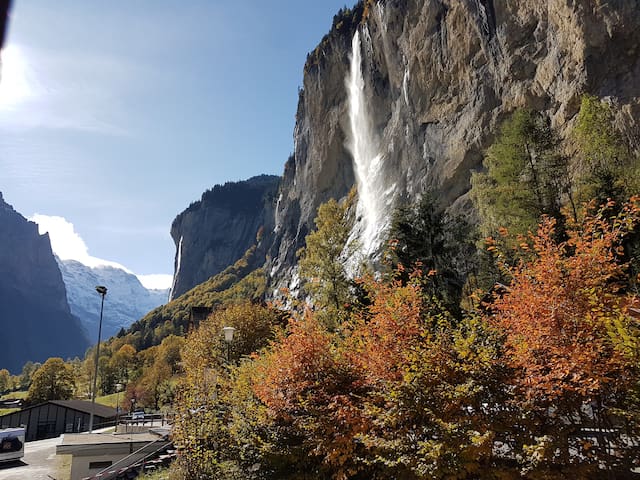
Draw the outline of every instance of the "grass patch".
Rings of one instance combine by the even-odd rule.
[[[168,468],[164,468],[153,472],[148,472],[138,477],[139,480],[170,480],[177,477],[171,475],[172,471]]]
[[[115,393],[107,395],[101,396],[96,397],[96,402],[100,404],[114,408],[118,406],[122,409],[123,405],[124,397],[124,392],[118,392],[120,393]]]
[[[0,409],[0,416],[6,415],[12,413],[16,411],[18,411],[21,409]]]
[[[17,399],[24,399],[27,397],[28,391],[13,391],[15,392],[10,392],[0,396],[0,400]]]

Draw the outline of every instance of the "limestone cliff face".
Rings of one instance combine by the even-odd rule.
[[[171,298],[175,298],[220,272],[243,256],[247,249],[255,243],[259,229],[268,232],[273,231],[274,201],[280,178],[276,176],[261,175],[242,182],[229,182],[222,186],[218,185],[203,194],[201,200],[193,203],[174,220],[171,229],[171,234],[177,249],[174,265],[174,279]]]
[[[481,168],[482,155],[502,119],[517,107],[528,107],[548,112],[559,132],[566,132],[575,117],[583,92],[610,97],[621,106],[628,133],[637,139],[640,100],[640,2],[636,0],[597,1],[589,0],[532,2],[527,0],[367,0],[334,20],[333,28],[307,60],[296,119],[294,156],[286,163],[275,215],[275,230],[268,267],[275,285],[288,277],[295,262],[295,252],[312,226],[318,205],[330,198],[342,198],[355,183],[352,156],[346,146],[350,136],[347,92],[345,82],[349,72],[353,34],[359,28],[364,86],[372,127],[382,160],[377,168],[391,190],[391,204],[419,195],[426,188],[435,189],[445,207],[464,208],[472,170]]]
[[[62,277],[52,252],[48,235],[39,235],[37,225],[27,220],[4,201],[0,193],[0,369],[5,368],[17,374],[26,361],[43,361],[50,357],[63,357],[83,356],[89,343],[77,319],[71,314]]]

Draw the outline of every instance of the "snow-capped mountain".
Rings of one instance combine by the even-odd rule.
[[[61,260],[56,257],[66,288],[68,302],[72,313],[79,318],[90,339],[94,342],[97,335],[101,298],[94,288],[98,285],[105,285],[108,290],[105,300],[103,315],[102,336],[103,340],[117,334],[121,328],[127,328],[135,321],[142,317],[151,310],[167,302],[170,290],[151,290],[144,287],[136,276],[121,269],[109,266],[90,267],[74,260]]]

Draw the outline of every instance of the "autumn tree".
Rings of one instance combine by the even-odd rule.
[[[111,368],[115,371],[117,383],[128,383],[132,372],[136,369],[136,350],[131,344],[124,344],[111,356],[110,360]]]
[[[0,372],[0,395],[4,393],[10,389],[12,385],[11,377],[10,372],[6,369],[1,369]]]
[[[248,374],[257,400],[244,393],[244,405],[250,405],[261,418],[260,427],[247,420],[240,422],[244,438],[260,438],[254,445],[262,447],[290,477],[280,471],[274,478],[304,478],[304,472],[312,472],[322,478],[476,478],[480,471],[490,476],[493,441],[499,429],[492,425],[499,417],[504,398],[502,367],[494,363],[499,347],[499,336],[486,323],[476,319],[456,322],[435,299],[425,298],[419,271],[407,281],[364,278],[362,283],[372,302],[359,310],[336,331],[329,331],[311,312],[291,321],[286,335],[280,338],[262,355],[254,360],[254,374]]]
[[[513,418],[512,434],[514,455],[521,459],[524,470],[541,475],[564,472],[585,477],[598,474],[600,467],[628,469],[630,461],[640,453],[619,435],[638,435],[639,423],[625,422],[627,428],[619,428],[616,419],[628,406],[628,393],[637,384],[638,372],[637,359],[640,337],[626,311],[626,306],[634,300],[622,289],[626,281],[621,244],[625,236],[634,229],[640,218],[640,199],[636,198],[622,208],[621,213],[611,218],[606,217],[611,205],[605,205],[597,214],[587,215],[583,222],[569,229],[567,242],[559,242],[555,237],[555,221],[547,217],[529,242],[521,241],[521,249],[528,250],[531,260],[510,268],[513,279],[506,293],[493,304],[494,317],[490,321],[505,333],[505,364],[515,372],[510,379],[518,414]]]
[[[301,319],[291,319],[286,337],[282,336],[267,352],[257,367],[257,379],[253,387],[257,398],[267,407],[269,420],[280,434],[277,443],[283,451],[291,452],[287,471],[300,473],[312,469],[319,477],[349,478],[368,469],[360,460],[361,445],[354,441],[356,435],[367,430],[356,398],[364,393],[359,373],[342,353],[337,335],[329,330],[317,317],[315,312],[307,311]]]
[[[300,275],[303,280],[303,289],[311,295],[313,302],[318,308],[321,318],[331,328],[335,328],[346,316],[346,307],[352,300],[350,280],[346,270],[345,263],[353,253],[354,246],[349,244],[349,236],[353,222],[352,209],[355,194],[353,190],[344,202],[340,203],[332,199],[320,206],[315,220],[316,230],[306,236],[306,246],[298,251]]]
[[[175,335],[169,335],[162,340],[158,353],[159,356],[162,362],[169,366],[172,375],[181,372],[181,351],[184,346],[185,341],[184,337],[180,337]]]
[[[27,402],[33,404],[45,402],[51,400],[66,400],[71,398],[74,392],[75,386],[72,369],[60,358],[54,357],[47,360],[33,375],[31,385],[28,392]]]
[[[181,371],[181,349],[184,344],[184,338],[170,335],[165,337],[159,345],[143,351],[141,356],[143,364],[142,374],[136,381],[139,387],[137,397],[138,404],[150,407],[158,410],[162,404],[168,404],[172,402],[174,393],[174,375]],[[127,347],[125,344],[121,349]]]
[[[38,362],[27,361],[23,367],[20,375],[19,376],[19,387],[23,390],[28,390],[31,384],[33,375],[38,368],[42,365]]]
[[[184,376],[178,385],[175,403],[177,418],[174,428],[174,438],[177,444],[181,445],[182,459],[176,466],[186,478],[226,478],[226,471],[237,466],[241,458],[241,452],[247,449],[234,441],[230,432],[233,409],[228,396],[233,391],[231,378],[232,366],[268,344],[282,320],[281,313],[271,308],[246,302],[221,308],[213,314],[188,336],[182,352],[182,365]],[[225,343],[222,330],[225,325],[236,328],[233,343]]]

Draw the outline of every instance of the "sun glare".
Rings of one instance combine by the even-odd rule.
[[[21,49],[14,45],[9,45],[0,52],[0,109],[12,108],[25,101],[32,93],[29,86],[28,71],[28,64],[24,55]]]

